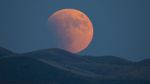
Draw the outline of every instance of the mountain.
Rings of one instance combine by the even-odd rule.
[[[41,61],[46,63],[50,65],[69,72],[74,73],[81,76],[88,77],[101,80],[138,80],[150,80],[150,74],[149,76],[150,68],[148,67],[142,66],[138,66],[137,67],[138,63],[132,62],[125,59],[113,56],[83,56],[71,53],[67,51],[61,49],[55,48],[50,48],[52,49],[47,49],[30,52],[22,54],[19,54],[19,56],[25,56],[40,60]]]
[[[10,57],[0,58],[0,84],[5,83],[5,84],[7,83],[9,84],[16,83],[20,84],[19,83],[27,84],[29,83],[36,84],[34,83],[47,84],[92,84],[94,83],[82,77],[66,71],[56,68],[38,60],[32,58],[20,56],[15,56],[17,57]]]
[[[60,49],[56,48],[52,48],[50,49],[46,49],[35,51],[30,52],[26,53],[10,55],[13,57],[27,57],[46,64],[52,67],[56,67],[54,68],[57,69],[67,72],[65,73],[69,73],[74,74],[82,78],[87,78],[91,80],[93,80],[100,83],[101,84],[141,84],[149,84],[150,82],[150,60],[148,59],[143,60],[139,62],[135,62],[129,61],[125,59],[114,56],[83,56],[71,53],[67,51]],[[53,73],[58,73],[54,71]],[[94,84],[98,84],[96,83],[91,83]],[[79,83],[77,84],[81,84],[83,83]],[[31,64],[33,63],[28,63]],[[38,65],[33,65],[36,66]],[[5,58],[4,56],[3,58]],[[22,70],[24,70],[23,68]],[[61,78],[61,75],[60,76]]]
[[[141,61],[140,61],[135,64],[135,65],[140,66],[150,66],[150,59],[146,59]]]
[[[14,54],[14,53],[0,46],[0,57],[12,54]]]
[[[87,59],[88,59],[97,63],[104,64],[118,65],[130,65],[134,63],[132,62],[127,60],[119,57],[111,56],[82,56]]]
[[[22,54],[17,55],[20,56],[25,56],[37,59],[49,64],[58,68],[69,71],[76,74],[88,77],[91,76],[89,77],[93,76],[97,76],[96,77],[100,75],[93,73],[92,73],[88,71],[83,70],[79,68],[73,66],[77,63],[78,64],[84,64],[93,62],[89,60],[82,57],[82,56],[75,54],[69,52],[61,49],[55,48],[51,48],[53,49],[47,49],[35,51]]]

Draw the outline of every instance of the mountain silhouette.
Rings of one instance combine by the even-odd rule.
[[[148,66],[146,67],[150,66],[150,59],[146,59],[141,61],[140,61],[135,64],[135,65],[140,66]]]
[[[52,49],[47,49],[35,51],[22,54],[18,54],[18,56],[25,56],[37,59],[49,64],[58,68],[65,70],[70,71],[79,75],[88,76],[98,76],[100,75],[87,71],[83,70],[79,68],[73,66],[74,64],[79,63],[83,63],[83,64],[87,63],[91,63],[92,61],[89,60],[82,57],[82,56],[75,54],[69,52],[61,49],[55,48],[50,48]]]
[[[21,57],[22,62],[20,63],[16,63],[16,61],[12,61],[17,64],[16,68],[21,66],[18,65],[22,63],[25,64],[32,65],[38,67],[42,69],[43,67],[43,70],[45,66],[53,67],[54,68],[61,71],[64,71],[63,73],[70,74],[72,74],[68,77],[74,81],[75,78],[73,77],[77,77],[78,80],[81,81],[80,79],[84,80],[83,81],[84,83],[78,83],[79,84],[84,84],[86,82],[87,82],[87,79],[90,79],[90,83],[89,80],[88,83],[97,84],[98,81],[98,84],[134,84],[149,84],[150,82],[150,60],[148,59],[143,60],[138,62],[133,62],[119,57],[113,56],[83,56],[71,53],[62,49],[56,48],[49,48],[51,49],[46,49],[34,51],[26,53],[18,54],[14,54],[8,57],[9,56],[3,56],[0,60],[1,61],[7,58],[9,58],[9,59],[8,63],[13,57],[16,59],[20,57]],[[42,66],[32,63],[36,60],[38,63],[42,63],[43,64]],[[30,70],[32,68],[28,68],[29,70],[24,72],[30,73],[32,74],[34,70],[31,70],[31,73]],[[57,74],[58,72],[54,70],[54,71],[47,72],[49,73],[53,72],[53,73]],[[0,67],[1,66],[7,65],[7,63],[1,63]],[[24,59],[32,60],[32,62],[24,61]],[[4,68],[7,69],[11,70],[13,68],[9,67]],[[65,74],[61,74],[63,72],[61,72],[59,76],[61,77]],[[7,71],[7,70],[3,70],[5,71],[0,71],[0,73]],[[22,71],[25,69],[23,68],[24,69],[19,69]],[[23,75],[22,72],[19,74]],[[56,80],[55,81],[53,81],[57,84]],[[41,71],[37,72],[35,73],[41,73],[39,72]],[[60,81],[58,84],[61,84]],[[66,83],[61,83],[64,84],[68,84]],[[64,81],[68,81],[66,80],[64,79]],[[69,84],[73,84],[75,83],[71,83]],[[15,70],[14,73],[16,73]],[[7,74],[9,72],[5,73]],[[51,79],[46,79],[49,80]]]
[[[0,84],[5,83],[11,83],[9,84],[16,83],[30,83],[35,84],[33,83],[48,84],[90,84],[94,83],[84,78],[69,72],[56,68],[45,63],[32,58],[20,56],[15,56],[17,57],[10,57],[0,58]]]
[[[0,57],[12,54],[14,53],[0,46]]]
[[[82,56],[85,57],[87,59],[88,59],[97,63],[104,64],[118,65],[130,65],[134,63],[132,62],[127,60],[119,57],[111,56]]]

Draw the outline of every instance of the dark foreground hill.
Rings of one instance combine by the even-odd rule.
[[[84,76],[100,76],[94,73],[92,73],[88,71],[83,70],[79,68],[72,66],[77,63],[82,64],[91,63],[92,61],[86,59],[79,55],[75,54],[73,54],[64,50],[56,48],[51,48],[53,49],[47,49],[35,51],[27,53],[17,55],[20,56],[25,56],[37,59],[42,61],[46,63],[61,69],[72,72],[73,73]]]
[[[31,58],[39,62],[44,62],[44,66],[40,66],[31,62],[24,61],[24,58],[18,60],[23,60],[22,63],[26,64],[27,62],[28,66],[30,64],[37,67],[43,69],[41,68],[45,69],[45,63],[47,67],[48,66],[49,66],[62,71],[65,71],[60,73],[56,70],[48,72],[48,73],[52,73],[59,74],[58,79],[60,76],[60,78],[65,74],[60,74],[62,73],[73,74],[68,77],[74,81],[74,75],[77,76],[78,80],[85,80],[85,82],[87,82],[85,78],[92,80],[97,81],[93,83],[93,81],[92,82],[92,84],[97,84],[96,82],[98,82],[100,82],[98,84],[150,84],[150,60],[148,59],[143,60],[139,62],[135,62],[129,61],[125,59],[113,56],[83,56],[71,53],[61,49],[55,48],[50,48],[52,49],[47,49],[30,52],[21,54],[12,55],[12,57],[24,57]],[[34,73],[33,71],[35,70],[29,70],[32,69],[33,68],[28,68],[30,69],[24,72],[32,74]],[[13,70],[12,68],[8,67],[6,67],[6,69]],[[25,68],[24,68],[20,70],[20,72],[26,70]],[[42,70],[36,73],[38,73],[38,74],[42,72]],[[14,76],[8,76],[8,79],[12,77]],[[66,78],[63,80],[67,82]],[[85,84],[80,82],[80,83],[77,84]],[[9,58],[11,56],[5,56]],[[3,64],[5,65],[2,66],[8,65],[4,63]],[[68,84],[66,83],[60,83],[63,84]],[[17,66],[15,67],[19,67],[21,66]],[[91,81],[87,83],[91,83]],[[3,58],[0,59],[4,59],[4,56]],[[12,58],[9,60],[11,61]],[[40,74],[43,76],[45,75]],[[18,64],[20,63],[15,63]],[[51,79],[46,79],[49,80]]]
[[[62,70],[59,69],[49,65],[43,62],[39,61],[38,60],[27,57],[18,56],[16,57],[10,57],[0,58],[0,84],[5,83],[3,84],[10,83],[8,84],[19,83],[29,83],[36,84],[34,83],[47,84],[92,84],[95,82],[92,82],[80,76],[78,76],[69,72]]]
[[[122,58],[111,56],[100,56],[102,57],[94,56],[82,56],[74,54],[71,53],[64,50],[59,49],[55,48],[51,48],[53,49],[48,49],[36,51],[31,52],[23,54],[20,54],[20,56],[26,56],[34,58],[42,61],[50,65],[57,67],[57,68],[65,70],[76,74],[79,75],[87,77],[90,77],[102,80],[123,80],[150,80],[150,65],[149,65],[144,62],[144,60],[140,62],[133,62],[126,60]],[[143,65],[140,64],[142,63]],[[144,65],[146,64],[146,66]]]

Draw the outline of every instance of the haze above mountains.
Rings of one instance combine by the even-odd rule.
[[[0,47],[0,82],[1,84],[5,83],[12,84],[21,83],[25,83],[50,84],[101,84],[99,83],[106,84],[134,84],[132,83],[141,84],[149,84],[150,82],[150,59],[148,59],[142,60],[138,62],[134,62],[121,58],[113,56],[83,56],[71,53],[67,51],[60,49],[56,48],[46,49],[24,53],[20,54],[14,53],[4,48]]]

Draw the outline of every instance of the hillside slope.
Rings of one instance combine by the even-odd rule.
[[[59,69],[49,65],[45,63],[32,58],[19,56],[20,57],[10,57],[0,58],[0,82],[1,84],[6,82],[7,83],[11,84],[14,83],[37,83],[44,84],[42,83],[55,84],[92,84],[91,82],[86,79],[71,73],[66,71],[62,70]]]
[[[93,61],[97,63],[104,64],[118,65],[130,65],[134,63],[132,62],[127,60],[119,57],[111,56],[82,56],[85,58],[89,60]]]
[[[95,78],[97,79],[106,80],[116,80],[114,79],[121,80],[150,80],[150,66],[146,65],[148,66],[141,65],[143,66],[138,66],[138,63],[133,62],[126,60],[125,59],[113,56],[82,56],[74,54],[71,53],[61,49],[55,48],[51,48],[53,49],[47,49],[30,52],[28,53],[20,54],[20,56],[26,56],[37,59],[44,62],[48,64],[56,67],[60,69],[61,69],[74,73],[78,75]]]
[[[107,84],[129,84],[133,84],[133,83],[137,84],[141,84],[142,81],[142,84],[149,84],[150,82],[150,60],[148,59],[143,60],[139,62],[135,62],[129,61],[125,59],[113,56],[83,56],[71,53],[67,51],[60,49],[56,48],[52,48],[50,49],[46,49],[20,54],[10,55],[13,57],[19,56],[20,57],[24,57],[33,58],[39,61],[41,61],[50,66],[52,66],[60,70],[75,74],[80,76],[81,77],[88,77],[93,80],[93,79],[102,83]],[[3,58],[7,58],[8,56],[7,57],[3,57]],[[95,84],[94,82],[93,84]],[[146,83],[143,83],[144,82]]]
[[[61,49],[55,48],[51,48],[53,49],[47,49],[35,51],[22,54],[17,55],[20,56],[25,56],[37,59],[49,64],[50,65],[51,65],[64,70],[69,71],[78,75],[87,76],[85,77],[89,76],[87,77],[91,76],[89,77],[93,76],[91,77],[95,76],[97,77],[100,75],[93,73],[92,73],[88,71],[83,70],[79,68],[72,66],[77,63],[80,64],[93,63],[93,62],[87,59],[86,59],[79,55],[71,53],[67,51]]]
[[[0,57],[6,56],[7,55],[14,54],[14,53],[0,46]]]

